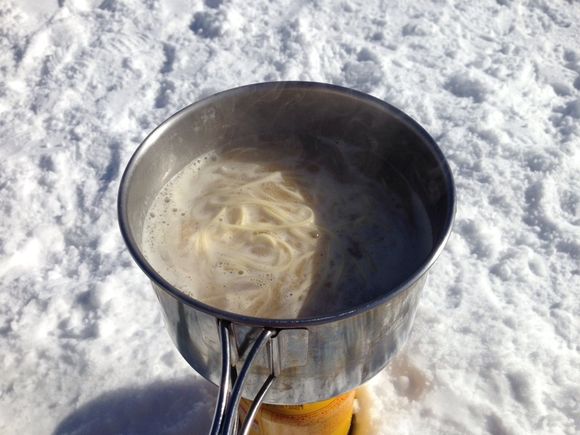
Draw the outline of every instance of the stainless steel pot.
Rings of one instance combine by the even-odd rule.
[[[163,310],[169,332],[180,353],[199,374],[221,387],[212,432],[228,432],[233,428],[239,396],[256,397],[256,409],[261,400],[274,404],[294,404],[323,400],[355,388],[377,374],[402,347],[410,333],[419,299],[428,271],[442,250],[451,230],[455,204],[455,191],[451,172],[443,155],[431,137],[411,118],[383,101],[355,91],[331,85],[305,82],[275,82],[251,85],[223,92],[188,106],[164,122],[147,137],[130,160],[121,182],[118,205],[120,227],[127,246],[138,265],[150,278]],[[378,179],[395,167],[420,198],[428,214],[434,247],[416,269],[397,288],[386,288],[379,297],[363,305],[351,307],[335,315],[300,319],[274,319],[256,318],[223,311],[197,301],[173,286],[155,271],[142,254],[141,237],[144,219],[153,199],[165,183],[189,162],[210,150],[239,145],[240,138],[270,139],[286,135],[314,141],[324,138],[338,138],[369,150],[367,174]]]

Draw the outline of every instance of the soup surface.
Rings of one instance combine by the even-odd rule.
[[[334,142],[327,145],[310,148],[290,143],[256,147],[241,147],[206,154],[189,163],[166,184],[155,198],[146,217],[142,239],[145,256],[156,271],[181,291],[209,305],[232,312],[258,317],[291,319],[334,314],[370,301],[394,288],[411,275],[427,256],[432,246],[430,226],[426,213],[417,197],[394,169],[380,181],[368,178],[359,168],[361,157],[355,148]]]

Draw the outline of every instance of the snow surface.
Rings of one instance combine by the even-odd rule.
[[[300,0],[268,1],[186,0],[11,0],[0,2],[0,382],[0,434],[202,434],[207,428],[216,390],[187,367],[164,330],[158,304],[148,282],[129,257],[117,228],[115,202],[120,175],[134,149],[151,129],[179,108],[214,92],[249,83],[276,80],[316,80],[355,88],[391,102],[418,120],[440,144],[455,173],[459,201],[454,235],[433,270],[418,312],[414,332],[405,351],[368,385],[372,410],[379,434],[577,434],[580,430],[580,22],[580,2],[538,0],[456,1]]]

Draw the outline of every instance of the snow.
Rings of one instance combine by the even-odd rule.
[[[458,1],[258,0],[251,2],[219,0],[10,0],[0,3],[0,355],[0,434],[170,434],[205,433],[217,391],[184,363],[165,332],[156,298],[124,247],[116,223],[116,196],[120,175],[134,149],[152,128],[181,107],[218,91],[253,82],[277,80],[315,80],[354,88],[391,102],[418,120],[440,144],[455,173],[459,200],[454,235],[432,271],[420,305],[412,337],[403,353],[369,383],[366,407],[378,434],[577,434],[580,430],[580,49],[580,2],[538,0]]]

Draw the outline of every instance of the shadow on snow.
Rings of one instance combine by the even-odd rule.
[[[62,421],[52,435],[94,435],[110,434],[171,435],[202,433],[209,433],[215,399],[218,389],[203,379],[184,378],[177,381],[155,383],[141,387],[125,388],[106,393],[81,406]]]

